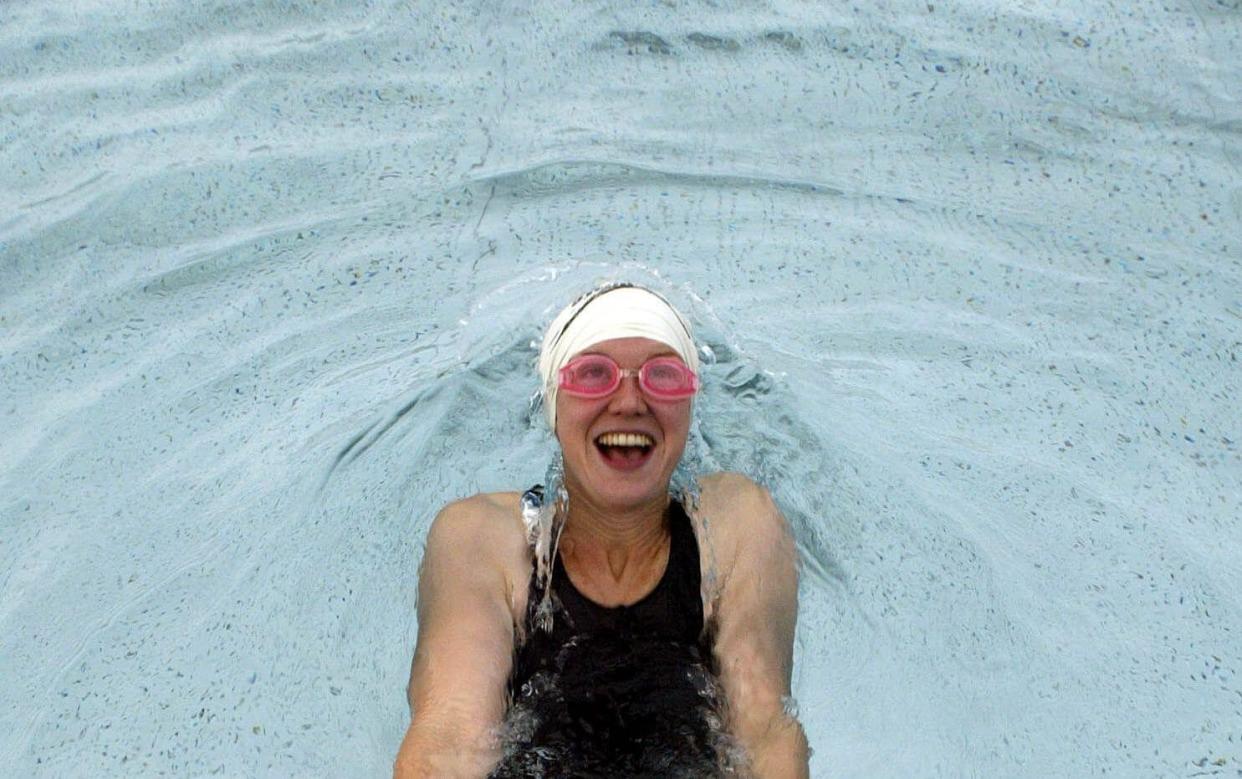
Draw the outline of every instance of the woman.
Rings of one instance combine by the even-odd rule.
[[[544,338],[540,358],[547,419],[563,450],[563,494],[543,507],[560,531],[536,537],[527,521],[539,510],[539,492],[479,495],[444,507],[429,531],[419,584],[419,632],[409,687],[412,721],[395,763],[397,777],[571,776],[704,775],[715,765],[759,778],[808,776],[808,745],[799,724],[787,711],[796,613],[796,552],[785,522],[765,490],[735,473],[702,477],[695,523],[670,493],[670,480],[686,446],[697,379],[697,352],[686,320],[661,296],[635,285],[611,285],[586,294],[557,315]]]

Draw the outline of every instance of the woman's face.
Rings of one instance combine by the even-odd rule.
[[[685,447],[691,415],[692,398],[670,401],[652,399],[640,389],[637,375],[624,376],[615,393],[600,399],[578,398],[564,391],[557,393],[556,433],[563,450],[566,487],[599,508],[628,509],[650,502],[663,502],[668,492],[669,481]],[[660,356],[678,356],[668,345],[647,338],[622,338],[600,342],[584,350],[581,354],[603,354],[615,360],[622,369],[638,369],[649,359]]]

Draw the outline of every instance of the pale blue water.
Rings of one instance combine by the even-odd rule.
[[[743,470],[770,485],[795,527],[805,559],[794,685],[820,777],[1242,776],[1242,537],[1238,350],[1242,349],[1242,14],[1237,0],[1112,3],[551,3],[523,4],[10,2],[0,5],[0,767],[3,776],[385,776],[408,719],[404,691],[416,628],[412,603],[423,534],[440,503],[479,490],[524,488],[543,476],[552,443],[531,411],[533,341],[554,310],[595,280],[624,276],[662,285],[691,313],[718,357],[699,408],[699,464]]]

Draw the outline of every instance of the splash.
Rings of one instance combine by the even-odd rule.
[[[711,518],[701,509],[701,486],[697,475],[708,472],[705,461],[707,457],[705,444],[695,425],[691,430],[684,453],[670,481],[670,495],[681,503],[694,528],[703,562],[700,580],[700,592],[705,608],[705,613],[710,614],[712,610],[705,607],[717,600],[720,593],[720,579],[718,573],[717,559],[711,533]]]
[[[537,486],[525,492],[521,499],[521,513],[529,546],[533,551],[536,580],[542,594],[539,602],[535,607],[534,625],[537,629],[551,631],[553,614],[551,579],[560,539],[567,514],[569,497],[563,485],[563,462],[559,448],[551,461],[545,475],[544,486]]]

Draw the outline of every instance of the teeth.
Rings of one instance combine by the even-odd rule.
[[[606,433],[597,439],[599,444],[609,446],[630,446],[647,447],[652,446],[654,442],[652,438],[644,434],[626,433]]]

